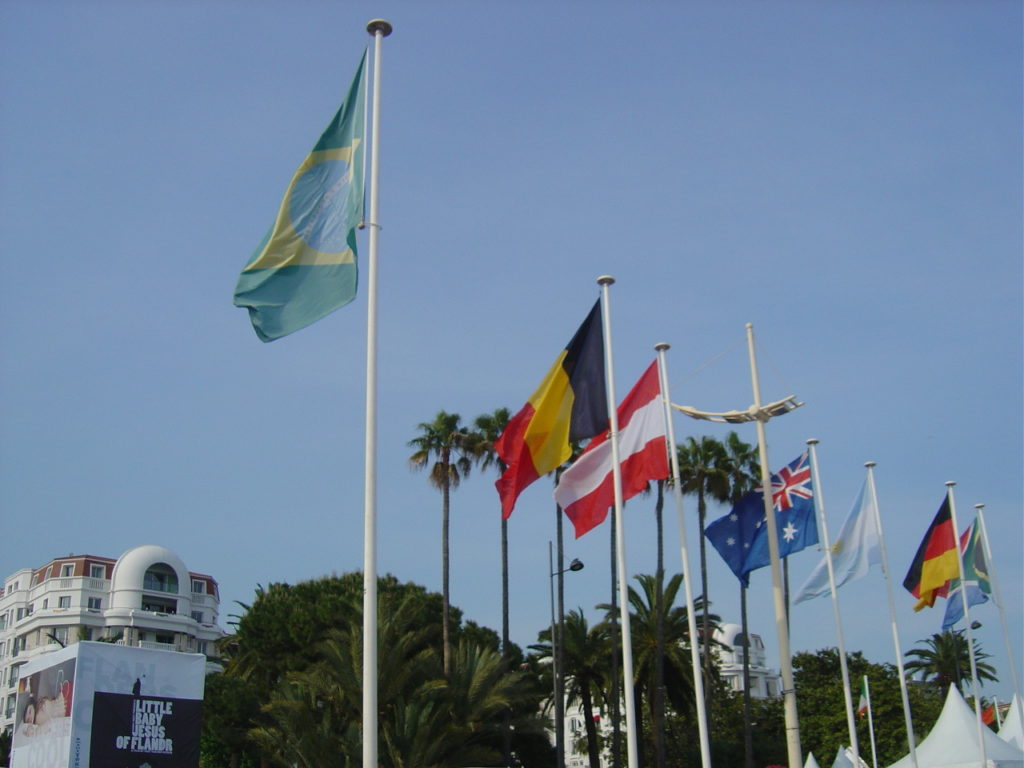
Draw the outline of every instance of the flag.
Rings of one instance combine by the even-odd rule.
[[[605,379],[604,346],[599,299],[526,404],[510,421],[495,443],[495,449],[507,468],[495,484],[501,500],[503,518],[508,518],[520,493],[541,476],[554,470],[571,457],[571,443],[593,437],[608,428],[608,409]]]
[[[985,725],[991,725],[996,719],[996,709],[994,703],[982,711],[982,720]]]
[[[877,525],[877,516],[871,494],[866,493],[865,483],[831,547],[833,569],[837,588],[850,581],[866,575],[871,565],[881,564],[880,545],[880,536]],[[825,595],[830,591],[827,560],[823,557],[815,569],[800,588],[794,599],[794,604]]]
[[[944,500],[921,542],[902,585],[919,601],[914,607],[914,611],[933,606],[936,598],[948,594],[948,580],[958,577],[959,571],[957,562],[958,550],[952,523],[948,497]]]
[[[862,681],[862,686],[857,709],[857,716],[862,717],[868,712],[869,706],[869,701],[866,676]]]
[[[728,514],[708,525],[705,535],[744,585],[748,585],[750,571],[770,564],[762,488],[758,487],[741,498]],[[786,557],[818,542],[813,496],[813,484],[806,450],[802,455],[771,477],[773,504],[779,536],[779,557]]]
[[[992,590],[988,575],[988,566],[986,561],[980,528],[976,519],[961,538],[961,549],[963,553],[963,567],[968,607],[986,602]],[[949,592],[942,627],[943,631],[949,630],[963,618],[963,600],[960,594],[960,578],[953,578],[948,585]]]
[[[247,308],[256,335],[266,343],[305,327],[352,301],[356,294],[357,278],[355,231],[363,219],[363,172],[366,56],[365,52],[344,102],[312,150],[292,176],[272,226],[240,274],[234,293],[234,305]]]
[[[618,439],[623,501],[628,500],[643,491],[651,480],[665,479],[669,473],[666,439],[666,427],[657,366],[654,361],[618,407]],[[577,539],[606,519],[608,509],[614,505],[611,446],[608,429],[591,441],[585,450],[561,476],[555,491],[555,499],[573,523]]]

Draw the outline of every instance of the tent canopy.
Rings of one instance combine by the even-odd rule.
[[[956,687],[951,685],[942,711],[931,732],[916,748],[918,768],[980,768],[981,762],[975,712],[966,704]],[[988,768],[1024,768],[1024,752],[1000,738],[986,726],[983,730]],[[889,768],[913,768],[909,754]]]
[[[1014,695],[1011,705],[1004,720],[1001,728],[998,733],[999,737],[1005,741],[1018,748],[1024,750],[1024,732],[1021,725],[1021,702],[1019,697]]]

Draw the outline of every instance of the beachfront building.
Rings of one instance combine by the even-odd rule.
[[[102,641],[154,649],[204,654],[216,661],[216,641],[225,634],[218,626],[219,601],[218,584],[212,576],[189,571],[179,556],[163,546],[145,545],[128,550],[117,559],[82,554],[58,557],[38,567],[19,570],[5,578],[0,603],[0,731],[11,729],[20,667],[33,658],[81,640]]]

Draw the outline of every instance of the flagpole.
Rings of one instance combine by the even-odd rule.
[[[966,583],[963,562],[963,555],[960,544],[960,531],[957,521],[953,487],[957,484],[953,481],[946,481],[946,486],[955,543],[957,565],[961,599],[964,613],[965,631],[968,647],[972,681],[972,690],[974,695],[977,732],[982,766],[987,766],[987,754],[984,736],[980,693],[976,661],[968,602],[966,592]]]
[[[867,701],[867,710],[869,731],[872,755],[872,764],[873,768],[877,768],[877,757],[875,735],[873,721],[873,717],[870,690],[868,677],[865,674],[864,679],[865,692]]]
[[[701,755],[702,768],[711,768],[708,726],[706,717],[703,678],[699,653],[694,600],[690,574],[690,566],[683,506],[679,462],[671,412],[665,356],[665,352],[670,348],[670,344],[662,342],[655,345],[658,361],[660,386],[664,409],[664,416],[667,428],[667,448],[671,463],[674,496],[678,519],[684,588],[690,637],[690,650]]]
[[[996,722],[997,730],[1001,730],[1002,726],[1002,719],[999,710],[999,702],[997,697],[993,697],[993,708],[994,718]]]
[[[876,526],[878,532],[882,571],[886,587],[891,621],[891,627],[895,651],[910,756],[913,768],[919,768],[918,764],[911,712],[902,653],[898,630],[896,609],[892,590],[888,559],[873,473],[876,462],[866,462],[868,484],[874,509]]]
[[[747,322],[746,327],[754,403],[751,410],[757,414],[756,422],[765,515],[767,524],[768,544],[772,583],[772,589],[784,700],[784,708],[788,764],[792,768],[798,768],[803,765],[801,750],[795,686],[793,677],[789,635],[783,595],[776,519],[771,489],[771,473],[769,467],[766,441],[765,422],[770,417],[762,411],[760,388],[754,343],[753,325]]]
[[[854,763],[859,767],[860,754],[857,736],[848,666],[847,662],[841,616],[838,600],[832,556],[832,552],[825,514],[823,492],[817,459],[816,447],[820,440],[813,438],[806,441],[809,447],[814,487],[813,501],[818,515],[819,530],[824,548],[832,600],[843,686],[850,745],[855,757]]]
[[[626,574],[621,470],[618,446],[618,424],[610,325],[609,286],[614,283],[614,278],[604,274],[596,280],[601,287],[603,328],[609,420],[609,431],[612,460],[614,499],[614,512],[616,523],[617,573],[618,579],[620,610],[620,622],[622,635],[623,687],[627,725],[627,768],[638,768],[637,729],[634,697],[627,686],[633,679],[632,645]]]
[[[984,515],[984,504],[974,504],[981,531],[989,581],[991,585],[994,599],[999,615],[1006,647],[1012,682],[1018,702],[1017,711],[1021,733],[1024,734],[1024,709],[1021,705],[1024,701],[1021,695],[1021,690],[1005,614],[1004,607],[995,573],[994,561],[987,532],[987,528]]]
[[[379,227],[378,212],[379,126],[381,52],[383,38],[391,34],[393,25],[382,19],[374,19],[368,23],[367,30],[375,39],[372,108],[372,126],[370,167],[367,278],[367,341],[364,505],[363,683],[362,766],[378,766],[377,644],[376,477],[377,385],[377,262]]]

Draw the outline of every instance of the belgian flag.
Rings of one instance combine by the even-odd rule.
[[[937,597],[945,597],[948,591],[948,581],[959,577],[957,537],[953,527],[948,497],[943,502],[918,549],[903,583],[904,586],[918,601],[913,610],[918,611],[926,607],[932,607]]]
[[[572,443],[592,437],[606,430],[609,423],[600,304],[599,299],[582,324],[523,408],[512,418],[495,444],[495,449],[507,468],[495,484],[500,497],[503,518],[508,518],[520,493],[541,476],[556,469],[571,457]]]

